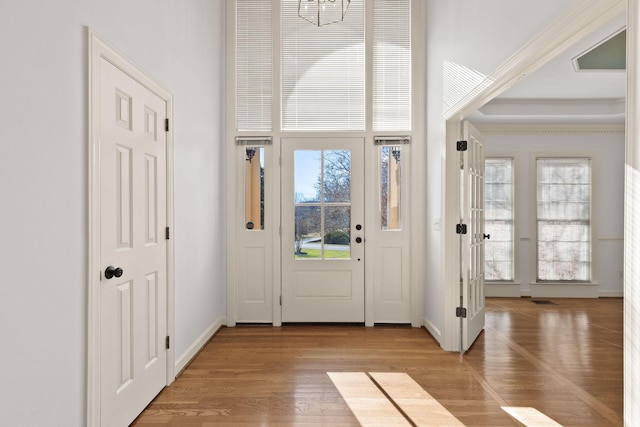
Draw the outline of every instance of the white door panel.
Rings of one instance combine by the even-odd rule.
[[[466,313],[466,317],[462,321],[462,350],[467,351],[483,329],[485,324],[484,267],[484,146],[480,132],[468,122],[463,121],[463,139],[467,141],[467,151],[463,152],[462,195],[462,207],[463,223],[467,225],[467,233],[462,235],[462,298]]]
[[[363,140],[358,138],[309,139],[284,139],[282,143],[282,228],[282,322],[364,322],[364,207]],[[331,232],[342,237],[340,241],[326,240]]]
[[[101,426],[128,425],[166,384],[166,363],[165,337],[167,333],[167,247],[163,232],[167,223],[166,176],[166,136],[163,127],[167,109],[166,102],[103,58],[100,63],[100,239],[101,243],[100,256],[103,273],[100,288],[100,348]],[[120,274],[110,278],[105,269],[109,266],[120,269]]]

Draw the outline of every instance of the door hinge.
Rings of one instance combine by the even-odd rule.
[[[459,151],[467,151],[467,147],[468,145],[466,140],[460,140],[462,141],[457,141],[456,146],[456,150]]]
[[[456,317],[459,318],[466,318],[467,316],[467,309],[463,307],[456,307]]]
[[[168,227],[166,227],[165,232],[165,239],[168,240],[170,239],[170,228]]]
[[[165,120],[165,132],[169,132],[169,120],[167,117]]]
[[[166,349],[170,349],[170,336],[166,336],[165,343],[165,347]]]
[[[280,295],[279,298],[279,305],[282,306],[282,295]]]
[[[467,225],[465,224],[456,224],[456,234],[467,234]]]

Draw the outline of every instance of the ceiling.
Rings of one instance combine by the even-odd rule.
[[[473,122],[482,123],[623,123],[625,118],[626,74],[624,70],[578,70],[576,59],[588,52],[597,49],[625,28],[626,14],[623,13],[597,30],[588,35],[561,54],[528,76],[468,117]]]

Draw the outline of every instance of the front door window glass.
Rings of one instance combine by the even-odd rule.
[[[294,256],[299,260],[347,259],[351,257],[350,235],[351,219],[350,191],[351,171],[351,150],[296,150],[294,154],[295,183],[294,190],[295,228]]]

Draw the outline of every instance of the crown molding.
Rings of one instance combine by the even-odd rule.
[[[599,134],[620,135],[625,135],[625,123],[578,124],[518,124],[510,123],[508,124],[476,124],[476,126],[483,135],[571,135],[588,134],[595,135]]]
[[[576,2],[542,32],[523,47],[467,94],[460,99],[443,114],[445,120],[451,120],[462,119],[475,111],[557,56],[561,52],[604,23],[626,10],[627,0],[583,0]]]

